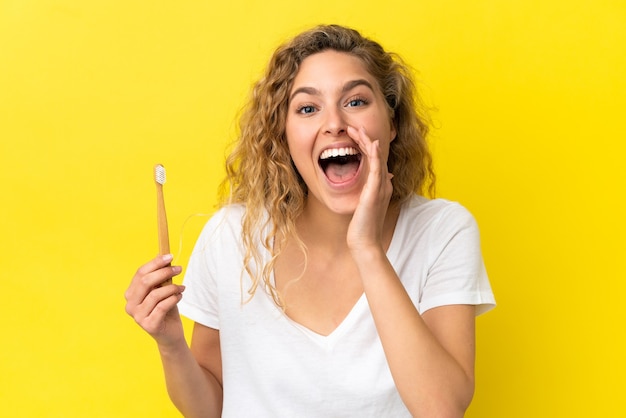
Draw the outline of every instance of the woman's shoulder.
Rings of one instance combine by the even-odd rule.
[[[220,207],[218,209],[213,216],[213,218],[232,220],[240,220],[245,213],[245,205],[241,203],[235,203],[233,204],[227,204]]]
[[[471,215],[467,209],[463,205],[458,202],[442,198],[436,198],[432,199],[419,195],[412,195],[402,206],[401,211],[424,216],[440,216],[448,213],[462,215]]]
[[[242,219],[245,213],[245,206],[241,204],[229,204],[220,207],[213,213],[203,227],[200,237],[202,240],[209,241],[216,237],[230,233],[238,235],[241,230]]]
[[[463,205],[458,202],[442,198],[431,199],[420,195],[414,195],[404,202],[401,208],[401,214],[399,220],[403,227],[409,227],[412,225],[415,227],[423,227],[427,225],[453,225],[457,227],[464,225],[475,223],[474,217]]]

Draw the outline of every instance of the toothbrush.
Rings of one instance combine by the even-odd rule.
[[[157,197],[157,213],[158,235],[159,255],[165,255],[170,253],[168,228],[163,191],[163,185],[166,180],[166,174],[165,169],[162,164],[157,164],[154,168],[154,175]],[[171,283],[171,279],[169,279],[161,285]]]

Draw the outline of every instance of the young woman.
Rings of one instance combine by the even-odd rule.
[[[299,35],[275,51],[264,77],[256,85],[242,121],[239,140],[227,163],[229,192],[227,201],[205,226],[190,260],[183,285],[158,285],[181,272],[179,266],[169,266],[172,256],[158,257],[139,268],[126,292],[127,312],[156,340],[161,356],[170,398],[186,417],[462,417],[474,392],[475,316],[495,305],[482,260],[477,227],[471,215],[460,204],[423,196],[434,189],[434,176],[426,139],[428,126],[418,106],[410,74],[399,58],[353,30],[335,25],[317,27]],[[195,323],[190,347],[186,344],[178,308]]]

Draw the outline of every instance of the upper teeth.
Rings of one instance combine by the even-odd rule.
[[[328,149],[322,152],[320,159],[324,160],[333,157],[345,156],[350,155],[356,155],[360,153],[357,149],[350,147],[346,147],[344,148],[338,148]]]

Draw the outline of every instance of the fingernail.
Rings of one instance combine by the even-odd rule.
[[[171,254],[167,254],[162,256],[162,260],[165,262],[169,262],[173,260],[173,255]]]
[[[172,270],[174,274],[178,274],[182,271],[182,267],[180,266],[174,266],[173,265]]]

